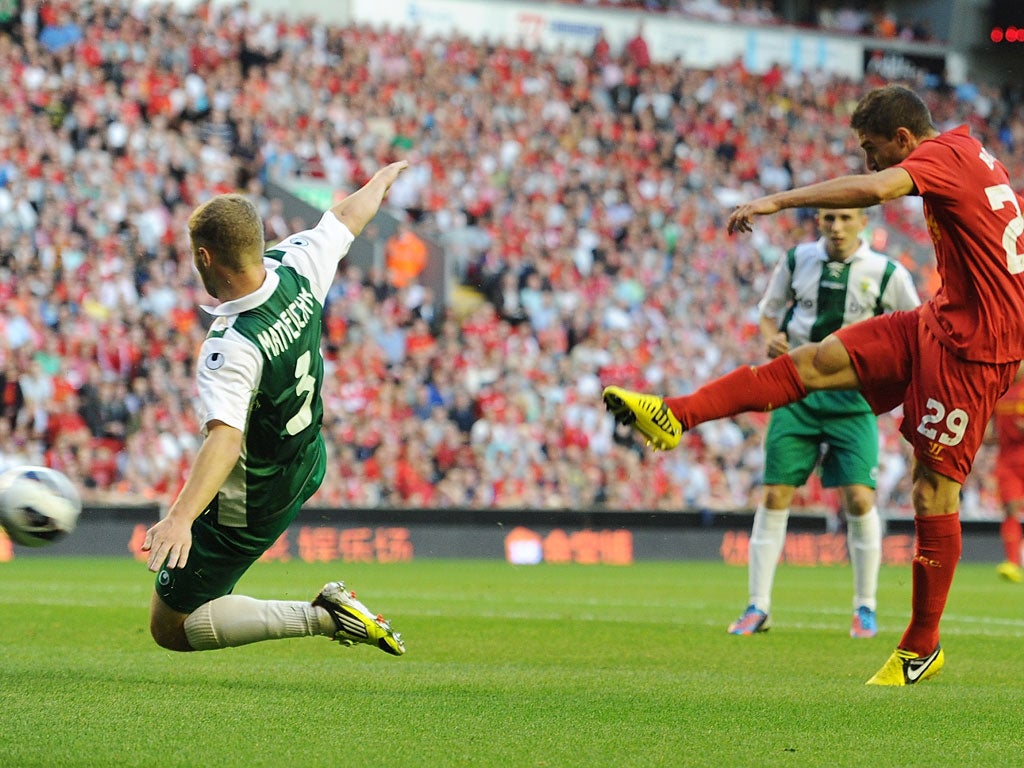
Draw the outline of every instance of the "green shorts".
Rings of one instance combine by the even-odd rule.
[[[876,488],[879,442],[877,418],[873,413],[843,413],[829,416],[801,401],[773,411],[764,440],[765,454],[764,483],[770,485],[802,486],[820,461],[822,486],[829,488],[856,485]]]
[[[192,527],[192,545],[186,565],[182,568],[168,569],[164,567],[157,573],[155,591],[169,608],[182,613],[190,613],[206,602],[230,593],[245,571],[269,549],[297,516],[300,507],[257,526],[231,527],[222,525],[217,520],[216,501],[196,519]]]

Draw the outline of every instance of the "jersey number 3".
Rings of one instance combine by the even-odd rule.
[[[315,387],[315,378],[309,374],[311,353],[307,350],[296,360],[295,375],[297,381],[295,390],[297,397],[304,397],[300,410],[286,423],[285,427],[288,434],[293,435],[297,434],[310,425],[312,421],[312,400]]]

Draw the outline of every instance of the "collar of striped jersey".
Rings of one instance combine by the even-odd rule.
[[[277,287],[280,279],[275,271],[281,262],[264,258],[264,265],[266,272],[266,277],[260,288],[242,297],[213,306],[207,305],[200,305],[203,310],[214,317],[222,317],[235,315],[258,306],[267,300]]]
[[[856,260],[863,258],[866,251],[870,251],[870,247],[863,236],[860,239],[858,248],[844,260],[834,262],[841,264],[849,264]],[[818,257],[821,261],[826,262],[832,261],[829,256],[826,249],[826,238],[820,236],[817,241],[818,251]]]

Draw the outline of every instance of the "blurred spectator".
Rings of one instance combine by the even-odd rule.
[[[428,252],[426,243],[416,234],[409,222],[400,219],[396,233],[387,239],[385,246],[385,260],[389,283],[399,289],[407,287],[421,274],[426,265]]]
[[[651,59],[648,44],[644,36],[644,26],[642,22],[638,22],[634,35],[626,42],[624,50],[627,61],[640,71],[646,70],[651,64]]]
[[[74,46],[82,40],[82,33],[81,29],[74,19],[70,11],[62,7],[55,8],[50,4],[45,4],[41,14],[43,21],[43,26],[38,39],[43,48],[50,53],[57,53]]]

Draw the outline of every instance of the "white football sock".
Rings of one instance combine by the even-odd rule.
[[[783,549],[788,521],[789,509],[771,510],[760,504],[755,513],[749,545],[749,563],[748,578],[750,603],[760,610],[769,613],[773,583],[776,568]]]
[[[326,610],[301,601],[267,601],[234,594],[217,598],[202,605],[186,618],[184,625],[185,635],[194,650],[208,650],[238,646],[265,640],[326,634],[333,635],[336,630],[333,620]]]
[[[872,507],[868,512],[861,516],[849,515],[847,520],[848,546],[853,571],[854,587],[853,609],[863,605],[876,611],[877,605],[877,591],[879,570],[881,559],[881,521],[876,507]]]

